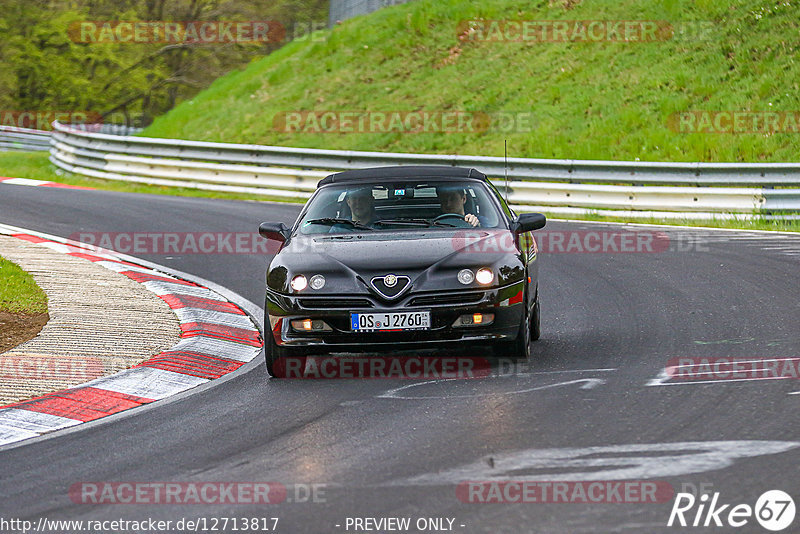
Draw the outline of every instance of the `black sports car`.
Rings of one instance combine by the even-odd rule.
[[[530,341],[539,338],[539,319],[537,247],[531,232],[546,225],[544,214],[515,214],[485,175],[475,169],[429,166],[407,166],[366,169],[336,173],[323,179],[291,229],[282,223],[261,223],[259,230],[262,236],[282,243],[267,272],[265,321],[272,333],[265,336],[266,366],[272,377],[280,374],[280,358],[322,353],[443,346],[466,342],[492,344],[500,354],[520,358],[530,357]]]

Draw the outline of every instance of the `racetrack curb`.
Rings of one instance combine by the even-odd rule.
[[[134,258],[97,247],[0,224],[0,233],[33,243],[66,254],[84,259],[128,277],[157,295],[173,310],[180,323],[180,341],[170,348],[129,369],[76,386],[28,400],[0,407],[0,446],[6,445],[58,430],[68,428],[167,398],[232,373],[254,359],[261,351],[262,341],[259,329],[246,311],[215,290],[173,274],[168,274],[148,262],[139,262]]]
[[[46,181],[24,178],[0,177],[0,183],[4,183],[12,185],[35,186],[51,187],[65,189],[93,190],[93,188],[66,184],[56,182]]]

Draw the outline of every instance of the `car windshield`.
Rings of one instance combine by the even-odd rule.
[[[394,183],[376,183],[364,182],[330,185],[319,190],[310,203],[298,227],[298,233],[303,235],[391,231],[410,231],[425,228],[444,230],[458,228],[504,228],[504,222],[492,197],[493,193],[485,184],[474,181],[419,180]]]

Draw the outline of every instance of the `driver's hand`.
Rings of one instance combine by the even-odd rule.
[[[464,218],[466,222],[470,223],[473,227],[477,227],[480,226],[480,223],[477,216],[473,214],[466,214]]]

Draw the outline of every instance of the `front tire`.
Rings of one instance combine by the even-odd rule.
[[[531,316],[530,323],[531,323],[530,330],[531,331],[530,336],[531,341],[536,341],[540,338],[541,334],[540,319],[540,306],[538,296],[538,290],[536,299]]]
[[[286,357],[287,355],[284,350],[279,347],[275,342],[273,334],[271,332],[267,334],[264,346],[265,364],[267,372],[270,377],[279,377],[277,371],[280,368],[286,368],[282,365],[276,365],[279,360]]]
[[[300,358],[306,355],[305,349],[297,348],[290,349],[280,346],[275,341],[274,336],[271,332],[266,335],[264,346],[265,364],[267,372],[271,377],[278,378],[286,378],[287,370],[286,360],[289,358]]]
[[[496,347],[496,355],[502,357],[504,356],[519,360],[529,360],[531,356],[531,350],[530,346],[531,338],[531,317],[528,313],[527,307],[523,305],[523,314],[520,323],[518,334],[514,340],[501,342]]]

